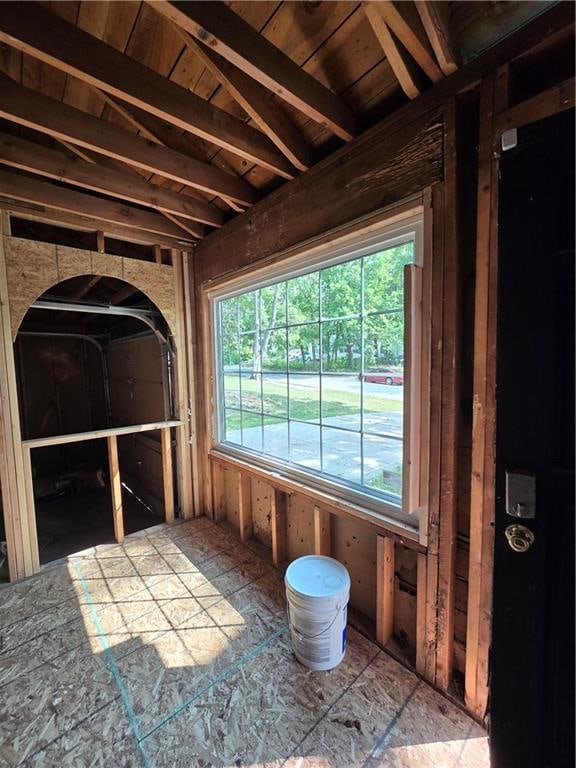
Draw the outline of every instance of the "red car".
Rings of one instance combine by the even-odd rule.
[[[364,381],[371,383],[377,383],[389,385],[403,385],[404,381],[403,373],[401,373],[387,369],[371,372],[364,374]]]

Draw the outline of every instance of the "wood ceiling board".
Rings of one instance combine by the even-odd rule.
[[[169,76],[184,47],[183,43],[169,22],[155,13],[147,4],[143,3],[135,23],[132,34],[124,51],[128,56],[165,77]]]
[[[148,184],[138,176],[125,174],[76,159],[69,159],[64,153],[51,149],[45,148],[19,138],[0,132],[0,163],[15,168],[81,187],[165,212],[213,226],[220,226],[223,222],[222,213],[208,204],[188,198]],[[201,233],[197,230],[196,237]]]
[[[111,2],[98,0],[88,2],[84,1],[80,5],[77,24],[79,28],[117,49],[123,52],[130,38],[138,14],[140,3],[136,2]],[[68,77],[64,99],[65,103],[97,116],[101,116],[105,105],[96,93],[84,83],[75,78]]]
[[[101,220],[141,229],[159,236],[187,239],[180,228],[159,214],[137,208],[115,201],[106,200],[90,195],[8,171],[0,168],[0,194],[24,202],[82,216],[92,216]]]
[[[221,3],[214,2],[194,3],[152,2],[153,6],[199,40],[208,44],[218,53],[269,89],[317,121],[329,125],[330,129],[345,139],[351,139],[355,131],[353,118],[335,95],[303,71],[288,57]]]
[[[3,1],[0,5],[0,40],[17,48],[65,72],[100,88],[119,98],[146,110],[231,151],[274,170],[287,178],[294,177],[294,169],[268,138],[251,127],[234,119],[211,105],[83,31],[64,22],[37,5]]]
[[[2,76],[0,80],[0,116],[12,121],[79,145],[102,154],[162,175],[188,185],[248,204],[254,203],[254,193],[251,187],[214,167],[200,162],[122,131],[107,123],[27,89]]]

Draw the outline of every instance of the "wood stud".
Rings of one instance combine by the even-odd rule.
[[[376,640],[381,645],[385,645],[391,637],[393,632],[394,612],[394,584],[395,562],[394,540],[383,536],[377,536],[377,594],[376,617]]]
[[[122,497],[122,488],[118,456],[117,437],[115,434],[107,437],[109,468],[109,477],[111,493],[114,531],[115,539],[118,544],[124,542],[124,527]]]
[[[315,554],[330,556],[332,547],[331,542],[331,515],[328,510],[315,506],[314,509],[314,548]]]
[[[238,493],[238,508],[239,528],[240,538],[242,542],[246,542],[252,538],[253,534],[252,506],[251,489],[251,480],[249,475],[241,472],[236,472],[236,478]]]
[[[168,524],[174,521],[174,502],[173,479],[172,446],[171,429],[167,427],[161,430],[162,464],[163,480],[164,502],[165,519]]]
[[[274,565],[279,566],[285,562],[287,553],[286,548],[287,502],[287,495],[278,489],[274,489],[271,502],[271,521],[272,543],[272,555]]]

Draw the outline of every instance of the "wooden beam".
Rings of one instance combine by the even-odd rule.
[[[331,515],[328,510],[315,506],[314,509],[314,550],[315,554],[329,556],[331,555]]]
[[[143,230],[154,235],[163,235],[184,240],[185,236],[181,229],[156,213],[145,211],[128,205],[106,200],[18,174],[0,170],[0,194],[17,200],[71,213],[98,218],[99,220],[117,223]],[[188,239],[189,244],[193,243]]]
[[[458,67],[458,58],[450,30],[450,4],[446,2],[440,2],[433,0],[416,0],[415,5],[437,60],[443,73],[450,76]]]
[[[0,211],[0,429],[0,476],[2,487],[2,501],[10,580],[14,580],[31,575],[38,570],[38,555],[37,536],[34,509],[29,507],[29,485],[31,470],[22,447],[16,378],[9,303],[3,235],[10,236],[9,216]]]
[[[391,67],[403,90],[409,98],[413,99],[420,95],[422,89],[421,84],[422,79],[416,66],[408,53],[403,50],[379,11],[380,4],[364,0],[363,8],[374,33]]]
[[[435,683],[440,689],[448,690],[451,684],[453,667],[456,580],[457,516],[460,402],[461,343],[461,281],[460,276],[458,179],[460,171],[457,129],[457,103],[452,98],[445,106],[445,178],[442,191],[442,209],[435,225],[443,228],[442,241],[444,253],[443,260],[442,374],[441,405],[441,444],[437,598]]]
[[[491,628],[495,498],[495,425],[496,409],[495,386],[498,210],[498,163],[494,153],[495,77],[489,74],[482,82],[480,94],[480,109],[476,260],[472,444],[469,562],[465,685],[465,699],[467,708],[480,720],[485,716],[489,689],[489,656]]]
[[[383,0],[377,4],[379,11],[390,28],[430,79],[434,82],[441,80],[444,76],[437,64],[427,36],[414,4],[410,2],[393,2],[389,0]]]
[[[0,41],[109,94],[148,111],[175,125],[250,161],[267,168],[286,178],[294,178],[294,169],[266,136],[245,123],[127,56],[76,26],[65,21],[36,3],[8,2],[0,3]]]
[[[217,227],[223,223],[223,214],[217,207],[148,183],[138,175],[114,170],[96,164],[70,158],[61,152],[38,145],[24,139],[0,132],[0,163],[4,165],[40,175],[161,211],[161,212]],[[202,228],[192,225],[194,237],[202,237]]]
[[[332,92],[316,80],[224,4],[219,2],[149,2],[159,12],[249,76],[317,122],[325,125],[344,140],[350,140],[355,134],[354,119],[348,110]]]
[[[310,149],[304,138],[292,123],[289,118],[273,100],[271,93],[226,60],[175,25],[185,43],[263,131],[283,153],[296,168],[303,171],[308,169],[312,163]]]
[[[109,465],[110,486],[111,490],[113,520],[115,540],[118,544],[124,542],[124,528],[122,498],[122,489],[118,457],[117,436],[113,435],[107,437]]]
[[[224,491],[224,467],[220,464],[216,462],[212,462],[212,482],[213,504],[213,518],[216,522],[220,522],[226,519],[226,513]]]
[[[249,540],[253,537],[253,523],[251,493],[251,479],[248,474],[241,472],[237,472],[236,475],[238,494],[238,505],[239,527],[240,538],[243,543]]]
[[[253,188],[242,180],[210,165],[162,146],[152,144],[145,139],[48,97],[19,85],[5,76],[0,74],[0,116],[10,121],[50,135],[59,140],[65,140],[108,157],[165,177],[182,184],[248,205],[256,200]]]
[[[518,128],[554,115],[566,110],[575,108],[575,91],[576,83],[575,78],[571,77],[557,85],[503,111],[495,117],[495,130],[499,135],[510,128]]]
[[[173,478],[172,447],[171,429],[167,427],[161,430],[162,462],[163,484],[164,499],[165,521],[170,524],[174,519],[174,501]]]
[[[175,337],[176,345],[176,353],[174,367],[175,395],[176,409],[182,424],[176,432],[176,452],[179,487],[180,513],[184,519],[191,519],[195,514],[190,442],[191,438],[190,427],[191,411],[190,390],[188,376],[189,371],[188,360],[188,347],[191,342],[187,337],[186,313],[184,279],[183,253],[173,248],[170,253],[171,263],[174,271],[175,291],[176,331]]]
[[[186,243],[181,239],[171,238],[142,230],[83,215],[70,213],[35,205],[29,205],[16,201],[12,198],[0,195],[0,208],[11,212],[19,218],[35,221],[52,223],[58,226],[81,231],[93,232],[99,229],[103,230],[107,236],[130,242],[143,244],[148,246],[159,243],[168,248],[182,248]]]
[[[287,536],[286,526],[287,522],[287,495],[282,491],[275,488],[272,495],[271,502],[271,522],[272,544],[272,555],[274,565],[279,566],[285,562],[287,554],[286,550]]]
[[[394,584],[395,562],[394,539],[382,536],[377,536],[377,561],[376,565],[377,573],[376,635],[377,642],[381,645],[386,645],[393,633],[394,609]]]
[[[201,395],[197,371],[198,359],[198,343],[196,301],[196,297],[192,257],[188,252],[182,252],[182,277],[184,298],[183,309],[186,337],[187,381],[189,429],[189,435],[188,442],[189,446],[193,512],[195,516],[200,516],[203,512],[200,501],[200,466],[197,418],[197,402]]]

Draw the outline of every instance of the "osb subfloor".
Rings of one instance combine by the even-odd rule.
[[[263,767],[336,768],[391,766],[398,768],[477,768],[488,766],[485,734],[470,718],[352,629],[344,663],[329,673],[310,673],[294,659],[287,634],[282,575],[223,530],[203,518],[192,522],[159,526],[129,537],[123,546],[107,545],[79,554],[21,583],[0,589],[0,766],[149,766],[153,768]]]

